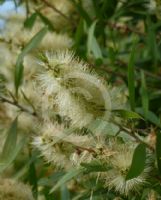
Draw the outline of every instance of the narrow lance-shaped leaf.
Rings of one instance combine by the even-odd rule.
[[[145,76],[143,71],[141,71],[141,94],[142,104],[144,112],[145,118],[147,116],[149,107],[149,102],[147,89],[146,84]]]
[[[33,160],[29,165],[29,177],[28,175],[30,184],[32,187],[33,194],[35,198],[36,199],[37,199],[38,193],[37,181],[37,177],[35,165],[34,158],[31,154],[30,157],[30,159]]]
[[[120,109],[115,110],[111,111],[115,113],[120,117],[121,117],[125,119],[143,119],[138,113],[131,111]]]
[[[37,13],[33,13],[31,16],[26,19],[24,23],[24,27],[28,29],[32,29],[32,27],[33,27],[37,17]]]
[[[54,192],[56,190],[61,186],[67,182],[68,181],[82,173],[84,170],[83,168],[79,169],[75,169],[71,170],[64,175],[57,183],[51,190],[50,193]]]
[[[81,16],[82,16],[88,25],[90,25],[92,21],[92,20],[89,15],[86,11],[81,4],[80,0],[78,3],[74,0],[71,0],[77,9],[80,15]]]
[[[18,144],[17,143],[17,118],[16,118],[11,125],[10,129],[9,129],[7,137],[1,154],[0,159],[0,172],[1,172],[7,168],[15,159],[17,155],[20,151],[25,143],[25,138],[22,138]]]
[[[139,176],[143,171],[145,167],[146,159],[146,148],[145,144],[139,144],[136,148],[134,152],[131,166],[126,177],[126,180],[129,180]]]
[[[17,118],[16,118],[11,125],[11,126],[8,131],[6,140],[1,154],[1,158],[0,160],[2,161],[8,157],[14,150],[16,145],[17,139]]]
[[[136,41],[137,43],[136,39],[133,43],[133,47],[132,48],[130,57],[128,65],[128,85],[129,95],[131,108],[134,112],[135,108],[135,79],[134,72],[135,74],[134,67],[135,58],[136,48]]]
[[[68,189],[64,183],[61,187],[60,192],[61,190],[61,200],[70,200],[71,198],[70,199],[70,194]]]
[[[75,45],[78,49],[81,40],[84,32],[83,27],[83,19],[81,18],[77,27],[77,29],[75,35]]]
[[[159,117],[153,112],[148,110],[146,117],[142,108],[138,108],[136,109],[138,113],[139,113],[143,116],[145,116],[147,120],[159,127],[161,128],[161,122]]]
[[[27,54],[33,49],[37,47],[47,32],[48,28],[46,27],[42,29],[28,42],[28,43],[24,48],[20,54],[19,55],[16,63],[15,72],[15,84],[16,94],[18,94],[18,89],[22,81],[23,77],[23,60],[26,54]]]
[[[88,55],[90,55],[91,51],[96,59],[98,58],[102,58],[102,53],[98,43],[94,35],[94,31],[96,26],[97,20],[93,22],[88,31],[88,36],[87,45],[87,49]]]
[[[3,159],[2,163],[0,160],[0,172],[1,172],[11,165],[12,163],[16,158],[18,154],[26,142],[26,138],[25,137],[21,139],[19,143],[18,143],[14,149],[9,155],[7,155],[9,156],[4,159]]]
[[[157,133],[156,144],[156,150],[157,164],[160,175],[161,173],[161,132],[159,132]]]

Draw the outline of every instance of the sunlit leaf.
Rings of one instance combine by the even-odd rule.
[[[131,111],[127,110],[123,110],[119,109],[118,110],[114,110],[111,112],[113,112],[120,117],[124,118],[125,119],[143,119],[138,113]]]
[[[0,160],[0,172],[1,172],[11,165],[12,163],[16,158],[18,154],[21,150],[26,142],[26,138],[24,138],[26,137],[22,138],[20,142],[18,143],[14,149],[14,151],[10,152],[10,154],[6,158],[2,160],[2,163]]]
[[[70,194],[68,189],[65,184],[63,184],[60,189],[61,195],[61,200],[70,200]]]
[[[48,30],[48,28],[46,27],[42,29],[27,43],[27,44],[19,55],[16,63],[15,72],[15,84],[16,94],[18,93],[18,89],[22,81],[23,77],[23,60],[26,54],[27,54],[32,50],[37,47],[47,32]]]
[[[82,173],[84,170],[85,169],[80,168],[82,169],[73,169],[66,173],[57,183],[51,190],[50,192],[52,193],[53,192],[59,188],[60,186],[64,184],[68,181]]]
[[[89,54],[90,56],[91,51],[96,59],[101,58],[102,58],[102,53],[98,43],[97,40],[94,35],[94,31],[96,26],[97,21],[94,21],[90,27],[88,31],[87,47],[88,56]]]
[[[13,150],[14,151],[17,141],[17,118],[16,118],[11,125],[10,129],[8,131],[6,140],[1,154],[1,160],[3,160],[7,158],[8,158],[9,155],[12,154]]]

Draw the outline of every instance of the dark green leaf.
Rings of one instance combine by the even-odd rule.
[[[77,9],[81,17],[82,16],[83,17],[88,25],[90,25],[92,21],[89,15],[86,11],[82,6],[82,3],[79,1],[78,3],[73,0],[71,0]]]
[[[28,29],[32,29],[32,27],[33,27],[36,20],[37,14],[38,13],[33,13],[31,16],[26,19],[24,23],[24,27]]]
[[[161,173],[161,132],[158,131],[157,133],[156,144],[156,149],[157,163],[158,168],[160,175]]]
[[[145,76],[143,71],[141,71],[141,92],[142,104],[145,116],[147,116],[148,111],[149,107],[149,102],[147,89],[146,84]]]
[[[135,40],[133,44],[133,46],[131,52],[129,61],[128,66],[128,85],[129,95],[131,108],[134,112],[135,108],[135,79],[134,72],[135,74],[134,67],[135,61],[136,45],[137,41]]]
[[[34,159],[32,157],[31,155],[30,158],[31,160],[32,158],[33,160],[34,161],[30,163],[29,168],[29,180],[30,184],[32,187],[33,194],[35,198],[36,199],[37,199],[38,193],[37,182],[37,178],[35,166]]]
[[[82,38],[83,32],[84,34],[83,27],[83,19],[80,19],[80,21],[77,27],[77,29],[75,35],[75,45],[78,49],[78,45],[79,45]]]
[[[103,2],[102,11],[103,14],[107,19],[113,16],[118,2],[117,0],[107,0],[109,1],[105,1]]]
[[[129,180],[139,176],[143,171],[145,166],[146,158],[146,148],[145,144],[139,144],[136,148],[134,152],[131,166],[126,177],[126,180]]]
[[[6,91],[6,85],[5,87],[6,80],[5,76],[2,74],[0,74],[0,94],[4,94]]]

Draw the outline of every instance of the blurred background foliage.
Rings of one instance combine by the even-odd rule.
[[[16,0],[10,1],[0,0],[0,14],[1,24],[0,31],[3,36],[3,30],[9,20],[14,20],[22,24],[22,29],[32,30],[37,22],[42,24],[42,27],[47,26],[47,30],[43,29],[38,39],[30,44],[26,42],[27,46],[20,42],[19,60],[14,63],[17,67],[18,72],[15,80],[16,90],[19,89],[23,74],[19,71],[24,56],[36,46],[46,32],[66,33],[73,39],[72,48],[80,58],[86,60],[95,71],[99,73],[101,77],[111,84],[128,88],[128,94],[130,109],[141,115],[145,119],[133,124],[139,132],[140,136],[149,136],[151,144],[153,143],[161,127],[161,0],[66,0],[62,1],[52,0]],[[69,191],[64,181],[59,189],[53,194],[48,193],[51,188],[65,173],[61,171],[52,173],[50,166],[43,164],[42,160],[38,158],[36,151],[32,151],[30,145],[26,148],[22,150],[24,144],[28,138],[22,136],[17,142],[17,120],[15,119],[10,128],[8,133],[12,132],[13,135],[6,139],[6,144],[11,143],[10,147],[6,145],[6,155],[8,159],[5,163],[5,166],[0,166],[0,172],[12,164],[16,168],[16,173],[11,173],[13,177],[29,183],[33,186],[33,191],[35,199],[41,199],[41,192],[46,200],[54,199],[59,200],[79,199],[85,200],[118,199],[129,199],[125,197],[117,197],[117,195],[104,189],[101,183],[95,189],[95,178],[83,184],[85,192],[78,194],[80,189],[79,187],[74,191]],[[5,77],[0,73],[0,94],[5,92]],[[146,191],[145,189],[141,197],[131,197],[132,200],[147,199]],[[0,37],[1,53],[4,42],[11,44],[10,40],[4,40],[5,37]],[[161,195],[161,185],[156,183],[154,190]],[[0,108],[0,120],[5,114],[2,106]],[[158,136],[157,147],[160,156],[159,144],[160,145],[161,140]],[[6,11],[7,6],[13,5],[13,9]],[[91,188],[95,191],[91,199]],[[22,15],[22,19],[17,17],[15,15]],[[2,58],[0,57],[0,64],[3,65]],[[12,22],[9,29],[12,33]],[[61,2],[59,6],[56,5],[59,1]],[[17,99],[14,103],[18,105]],[[25,108],[19,107],[22,111]],[[20,155],[16,158],[21,149]],[[6,100],[1,98],[2,102]],[[159,160],[158,164],[161,168]],[[156,198],[148,198],[152,200]],[[73,186],[74,180],[71,184]],[[70,179],[70,173],[68,179]]]

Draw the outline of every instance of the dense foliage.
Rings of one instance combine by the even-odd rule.
[[[161,2],[157,0],[47,0],[16,0],[10,1],[0,0],[0,9],[3,10],[8,5],[14,5],[13,10],[0,12],[0,19],[2,23],[0,27],[0,153],[0,199],[5,200],[96,200],[156,200],[161,198],[161,91],[160,87],[161,81]]]

